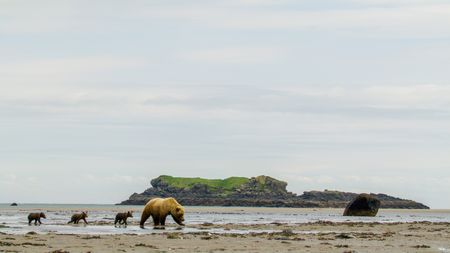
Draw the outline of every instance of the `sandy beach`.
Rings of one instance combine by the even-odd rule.
[[[450,223],[435,223],[429,222],[407,223],[392,223],[388,224],[351,222],[342,223],[326,222],[316,222],[303,224],[259,224],[247,225],[237,224],[215,225],[208,223],[193,226],[199,229],[223,228],[225,230],[247,230],[256,231],[247,234],[235,233],[190,232],[184,233],[168,228],[168,232],[152,233],[141,235],[134,234],[106,235],[59,234],[55,233],[41,234],[30,232],[24,235],[0,234],[0,252],[7,252],[341,252],[450,252]],[[266,230],[282,231],[280,232],[266,232]],[[153,229],[149,227],[149,232]]]

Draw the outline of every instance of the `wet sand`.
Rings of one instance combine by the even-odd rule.
[[[174,230],[172,224],[167,230],[154,233],[151,227],[148,228],[148,234],[140,235],[134,234],[100,235],[58,234],[54,233],[42,234],[29,233],[24,235],[0,234],[0,252],[340,252],[437,252],[450,253],[450,223],[445,222],[439,223],[426,222],[406,223],[371,223],[349,222],[342,223],[326,222],[314,222],[316,223],[292,224],[277,223],[271,224],[255,224],[251,225],[233,224],[216,225],[208,223],[195,225],[193,227],[206,232],[190,232],[186,233]],[[205,231],[213,228],[222,229],[226,231],[254,231],[246,234],[232,232],[218,234]],[[277,232],[266,232],[268,230]]]

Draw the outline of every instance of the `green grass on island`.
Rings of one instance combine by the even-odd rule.
[[[231,177],[224,179],[206,179],[198,177],[194,178],[174,177],[170,176],[164,175],[159,178],[165,182],[169,185],[174,187],[188,189],[192,188],[194,185],[199,184],[206,185],[210,189],[218,190],[231,191],[238,188],[242,185],[248,182],[251,179],[244,177]]]

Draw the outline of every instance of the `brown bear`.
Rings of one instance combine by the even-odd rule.
[[[119,213],[116,215],[114,225],[116,226],[117,222],[120,225],[125,224],[123,225],[127,226],[127,220],[130,216],[130,218],[134,217],[132,215],[133,212],[131,211],[127,211],[129,212]]]
[[[174,198],[152,198],[145,206],[141,218],[140,223],[140,227],[143,228],[146,221],[152,215],[154,225],[155,227],[160,225],[165,227],[165,222],[167,215],[171,215],[175,222],[180,225],[184,226],[183,221],[184,223],[184,207],[179,204]]]
[[[88,222],[86,220],[87,216],[88,218],[87,211],[85,211],[80,214],[76,214],[72,215],[71,219],[72,220],[67,223],[69,224],[71,223],[78,224],[80,220],[82,220],[86,223],[84,224],[88,224]]]
[[[46,217],[44,213],[42,212],[40,213],[30,213],[28,216],[29,224],[30,226],[32,222],[34,219],[34,222],[36,226],[39,221],[39,225],[42,224],[41,220],[39,219],[43,218],[46,219]]]

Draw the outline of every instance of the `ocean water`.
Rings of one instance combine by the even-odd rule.
[[[47,233],[52,232],[64,234],[120,234],[129,233],[134,234],[157,233],[180,229],[176,226],[171,226],[164,230],[152,230],[151,217],[147,222],[147,229],[141,230],[138,225],[143,206],[88,205],[50,204],[23,204],[13,208],[7,204],[0,204],[0,232],[14,234],[22,234],[32,231],[39,233]],[[317,209],[283,208],[247,207],[206,207],[186,206],[185,219],[186,227],[181,228],[180,232],[191,232],[204,231],[190,226],[203,223],[224,224],[259,224],[282,223],[292,224],[322,221],[343,222],[378,222],[382,223],[403,222],[420,222],[424,221],[435,222],[450,222],[450,210],[405,210],[381,209],[376,217],[346,217],[342,216],[343,209]],[[134,217],[128,219],[129,227],[116,228],[112,225],[117,212],[123,212],[127,210],[134,211]],[[67,224],[72,214],[80,211],[88,211],[90,225],[84,225],[82,221],[77,225]],[[42,219],[43,226],[28,226],[27,216],[31,212],[42,212],[46,213],[47,219]],[[215,228],[211,228],[205,231],[220,233],[248,233],[254,231],[248,230],[226,230]],[[172,219],[168,216],[167,223],[174,224]]]

